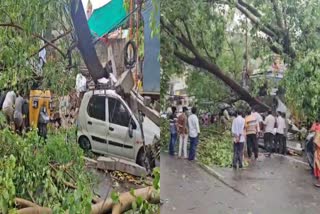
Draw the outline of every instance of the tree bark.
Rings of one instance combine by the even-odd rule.
[[[153,187],[149,187],[140,189],[134,191],[135,195],[135,197],[130,194],[132,193],[128,192],[124,193],[120,195],[119,202],[119,203],[114,205],[112,210],[112,214],[120,214],[127,211],[131,209],[132,204],[136,199],[136,197],[140,197],[145,200],[146,200],[150,203],[156,204],[160,203],[160,196],[159,194],[155,194],[155,191]]]
[[[114,204],[111,198],[109,198],[105,201],[101,201],[98,203],[92,206],[91,214],[101,214],[109,212],[112,210],[112,214],[118,214],[122,213],[131,209],[132,202],[133,203],[136,199],[136,197],[142,197],[142,199],[147,200],[149,203],[156,204],[160,203],[160,195],[156,193],[154,188],[152,187],[148,187],[144,188],[138,189],[134,191],[135,197],[130,194],[132,193],[128,192],[120,194],[119,198],[119,202],[118,204]]]
[[[18,214],[52,214],[52,210],[50,208],[40,207],[27,207],[29,208],[24,208],[17,211]]]

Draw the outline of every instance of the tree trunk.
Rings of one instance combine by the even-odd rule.
[[[153,187],[145,187],[147,188],[143,188],[135,190],[134,193],[135,197],[130,194],[132,193],[128,192],[120,194],[119,198],[119,202],[118,204],[114,204],[111,198],[109,198],[105,201],[101,201],[98,203],[92,206],[91,214],[100,214],[110,212],[112,209],[112,214],[119,214],[129,210],[130,209],[132,204],[136,199],[136,197],[140,197],[143,199],[148,201],[149,203],[156,204],[160,203],[160,195],[158,194],[157,193]]]
[[[200,66],[201,67],[205,69],[220,79],[227,85],[236,93],[239,95],[240,99],[246,101],[251,107],[255,107],[259,108],[260,111],[265,111],[269,109],[269,107],[265,104],[258,100],[250,94],[247,90],[242,87],[235,81],[223,73],[219,68],[219,67],[214,64],[207,62],[206,60],[200,59],[202,62]]]
[[[238,94],[240,99],[246,102],[252,107],[256,107],[258,111],[265,111],[269,109],[271,108],[254,97],[246,90],[240,86],[237,82],[226,75],[222,72],[218,66],[214,64],[209,62],[201,56],[196,54],[196,58],[191,58],[185,55],[178,52],[175,52],[175,54],[178,58],[187,63],[196,67],[202,68],[206,70],[221,80],[233,90],[234,92]]]

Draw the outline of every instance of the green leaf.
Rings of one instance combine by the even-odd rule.
[[[114,190],[111,194],[111,198],[112,200],[115,204],[119,203],[119,196],[120,196],[118,192],[114,192]]]

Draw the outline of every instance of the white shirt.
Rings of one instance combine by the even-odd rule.
[[[265,128],[265,132],[268,133],[274,133],[275,121],[276,123],[275,117],[271,115],[268,115],[265,119],[265,121],[263,122],[266,127]]]
[[[2,108],[4,109],[9,107],[13,107],[15,103],[16,95],[14,92],[15,91],[9,91],[6,95],[5,100],[4,100]]]
[[[245,119],[241,116],[240,115],[238,116],[233,120],[232,125],[232,134],[238,136],[240,136],[240,142],[244,142],[245,140],[244,130],[245,124]],[[234,137],[234,142],[236,142],[236,137]]]
[[[76,77],[76,86],[77,92],[85,92],[86,90],[86,78],[80,73],[78,73]]]
[[[263,122],[263,118],[262,117],[258,112],[254,112],[253,114],[256,118],[258,122],[258,123]]]
[[[286,128],[286,124],[285,119],[280,116],[278,116],[277,119],[277,129],[276,133],[280,134],[284,134]]]
[[[189,116],[188,120],[189,136],[193,138],[197,137],[200,132],[199,121],[196,115],[194,114],[193,114]]]

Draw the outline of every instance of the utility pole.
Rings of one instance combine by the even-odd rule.
[[[132,15],[133,11],[133,0],[130,0],[130,13],[129,28],[130,29],[129,32],[130,40],[132,39],[133,35],[133,31],[132,27],[133,23],[133,13]]]
[[[249,75],[248,70],[248,22],[246,17],[246,29],[245,42],[246,46],[245,61],[245,68],[244,72],[245,72],[243,79],[243,87],[246,88],[247,88],[247,82],[248,78],[247,77],[249,76],[248,73]]]

